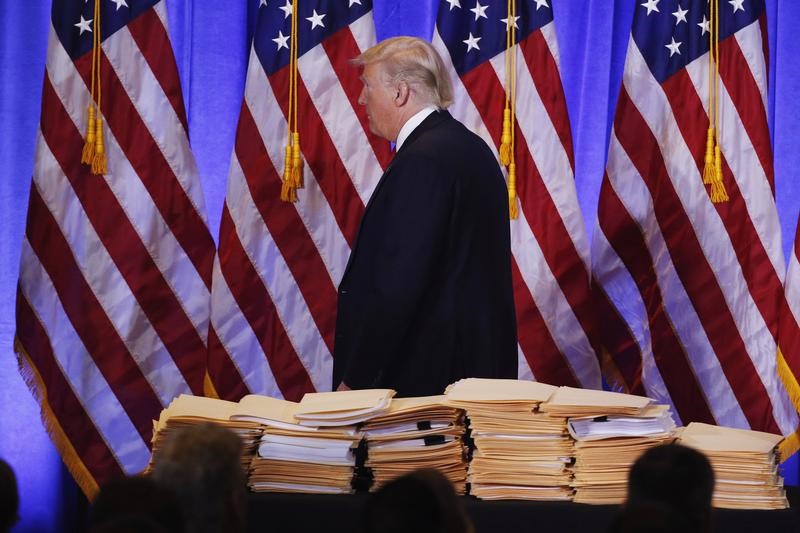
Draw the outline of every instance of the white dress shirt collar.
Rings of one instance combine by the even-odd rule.
[[[399,132],[395,145],[395,150],[399,151],[402,145],[411,133],[432,113],[438,109],[434,106],[427,106],[415,114],[406,121]]]

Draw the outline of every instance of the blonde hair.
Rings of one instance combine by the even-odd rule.
[[[453,102],[453,90],[448,73],[440,56],[430,43],[415,37],[401,36],[387,39],[370,48],[350,61],[358,67],[381,62],[387,83],[405,82],[414,89],[424,102],[445,109]]]

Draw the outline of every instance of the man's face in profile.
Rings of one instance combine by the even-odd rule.
[[[370,129],[373,133],[390,141],[396,140],[397,132],[393,130],[392,126],[395,122],[395,116],[398,110],[395,105],[396,91],[384,81],[383,70],[381,63],[372,63],[365,66],[360,77],[363,87],[358,99],[358,103],[366,108]]]

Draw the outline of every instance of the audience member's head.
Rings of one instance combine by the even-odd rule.
[[[202,425],[183,428],[169,435],[155,454],[152,478],[158,483],[174,491],[181,503],[186,533],[236,532],[244,530],[246,509],[246,480],[240,464],[240,459],[242,444],[240,438],[232,432],[218,425],[208,423]]]
[[[104,485],[92,503],[89,516],[90,532],[95,533],[110,531],[158,531],[179,532],[183,531],[183,518],[179,502],[174,492],[147,477],[137,476],[114,480]]]
[[[652,502],[642,502],[624,506],[611,523],[605,533],[685,533],[691,530],[685,517],[675,510],[663,504]]]
[[[402,476],[388,483],[376,492],[370,495],[365,512],[365,532],[370,533],[404,533],[412,531],[416,533],[465,533],[472,532],[473,528],[450,482],[440,473],[434,470],[422,469]]]
[[[714,474],[708,459],[699,451],[677,444],[669,444],[650,449],[637,460],[630,470],[627,506],[634,506],[649,503],[659,503],[675,511],[684,517],[691,531],[702,532],[711,532],[711,504],[714,487]]]
[[[11,530],[18,520],[18,516],[19,498],[16,477],[10,465],[0,458],[0,533],[4,533]]]

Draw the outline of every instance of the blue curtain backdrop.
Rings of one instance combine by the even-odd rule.
[[[50,13],[50,0],[0,0],[0,231],[0,456],[13,465],[20,485],[22,521],[15,531],[59,531],[74,521],[76,491],[40,423],[38,407],[19,376],[13,352],[15,290],[38,120]],[[189,117],[190,135],[203,180],[212,234],[217,235],[230,155],[245,78],[249,38],[259,1],[167,0],[173,44],[181,74]],[[590,234],[594,230],[597,198],[607,151],[607,141],[620,82],[633,11],[642,0],[559,0],[554,7],[560,50],[562,75],[570,113],[576,156],[576,177],[579,199]],[[795,34],[800,18],[800,3],[796,0],[767,0],[770,37],[771,82],[769,116],[773,134],[777,198],[782,224],[785,252],[790,250],[800,205],[800,128],[796,127],[800,109],[800,43]],[[407,34],[430,38],[438,2],[433,0],[374,0],[378,38]],[[790,483],[798,483],[794,464],[785,473]]]

